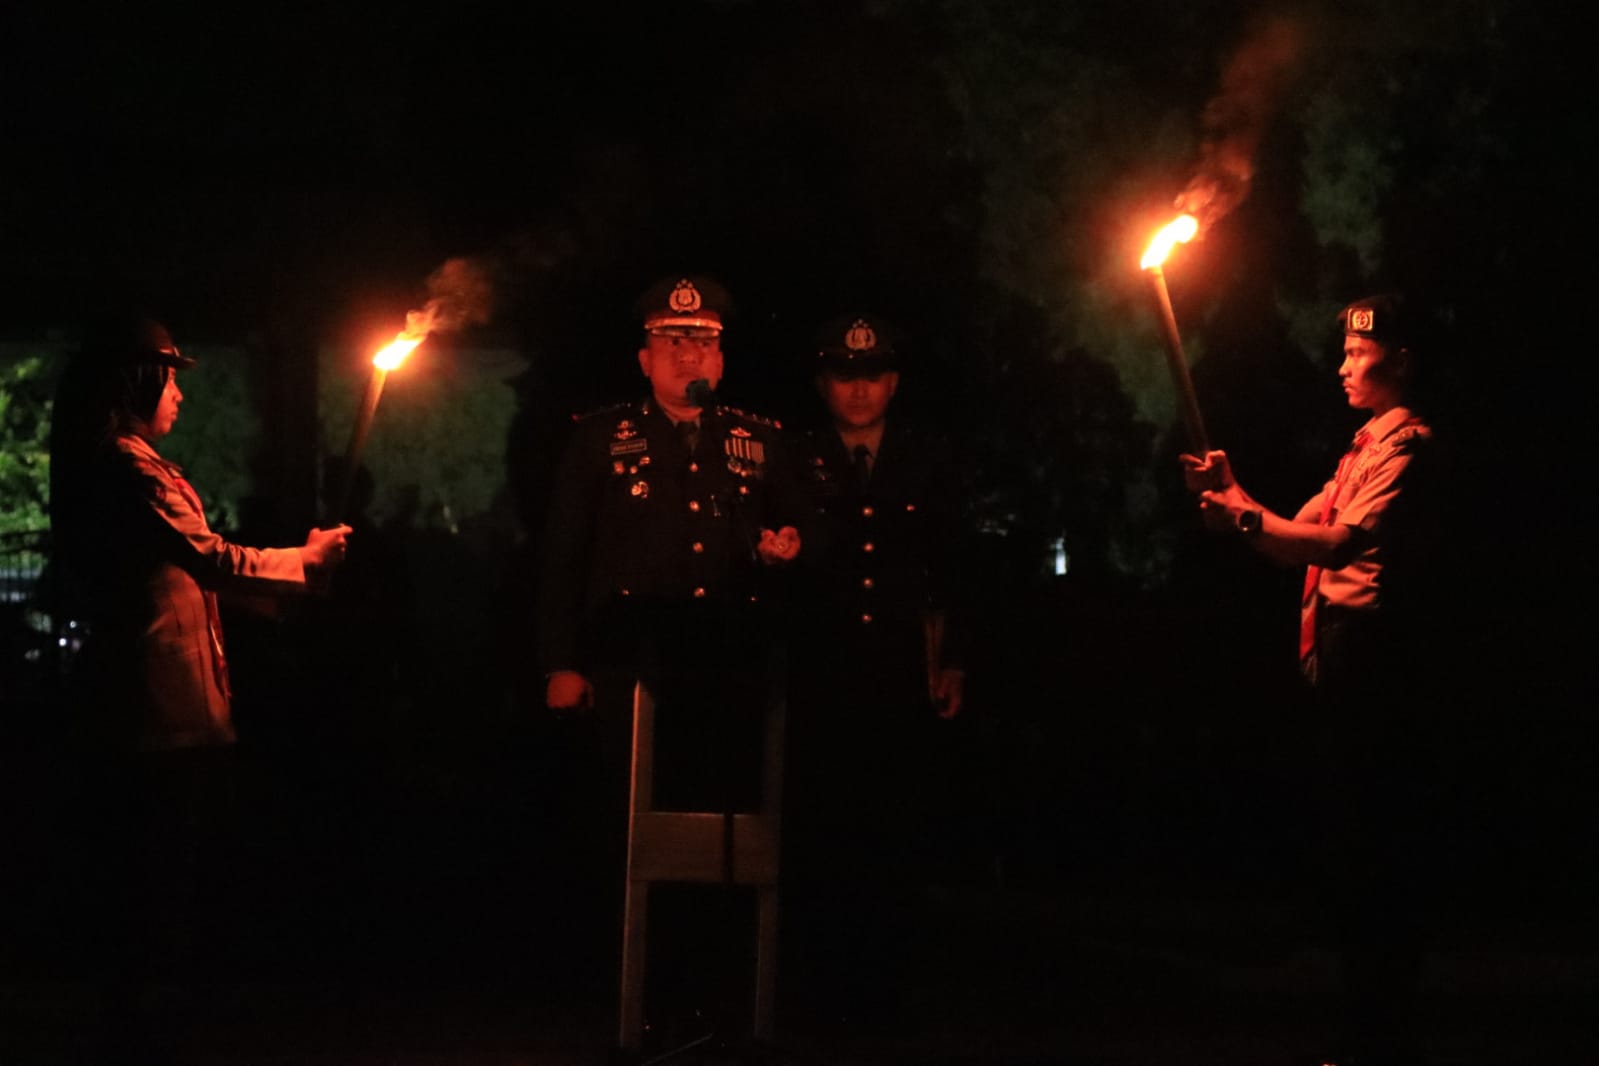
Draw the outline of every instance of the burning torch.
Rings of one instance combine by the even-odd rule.
[[[372,361],[372,369],[345,454],[345,469],[337,507],[329,517],[332,522],[344,522],[362,454],[388,373],[399,366],[427,335],[426,329],[419,331],[409,328],[400,332],[392,342],[377,352]]]
[[[1162,266],[1174,245],[1190,241],[1197,234],[1198,222],[1192,215],[1184,214],[1159,231],[1151,242],[1141,261],[1141,267],[1152,285],[1163,335],[1169,371],[1179,395],[1182,415],[1191,449],[1195,455],[1202,458],[1209,450],[1209,442],[1189,372],[1163,272]]]

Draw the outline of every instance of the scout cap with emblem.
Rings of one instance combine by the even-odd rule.
[[[103,317],[90,325],[85,337],[84,350],[109,365],[121,365],[137,363],[154,363],[179,369],[190,369],[197,365],[197,360],[180,352],[166,327],[154,318],[141,314],[117,314]]]
[[[674,274],[661,279],[649,287],[639,299],[638,308],[645,332],[660,333],[674,332],[683,335],[719,335],[732,312],[732,301],[725,288],[713,279],[700,275]]]
[[[1384,345],[1413,346],[1418,340],[1419,324],[1413,310],[1402,295],[1395,293],[1383,293],[1356,300],[1339,312],[1338,321],[1345,334],[1370,339]]]
[[[823,326],[818,335],[816,354],[818,370],[846,377],[872,376],[900,368],[903,357],[903,337],[894,325],[879,315],[867,313],[854,313],[832,320]]]

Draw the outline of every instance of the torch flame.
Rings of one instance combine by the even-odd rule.
[[[1146,270],[1163,265],[1175,243],[1187,243],[1196,235],[1198,228],[1197,220],[1193,215],[1184,214],[1159,231],[1151,242],[1141,261],[1141,268]]]
[[[425,335],[415,335],[402,331],[391,343],[377,352],[372,361],[373,365],[380,370],[387,371],[397,368],[405,359],[424,339]]]

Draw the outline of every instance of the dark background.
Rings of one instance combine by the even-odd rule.
[[[801,421],[811,414],[802,358],[813,327],[846,306],[877,307],[908,325],[918,344],[906,396],[963,447],[985,532],[973,560],[985,622],[964,734],[971,816],[961,842],[964,1002],[983,1024],[1052,1015],[1046,990],[1095,1003],[1107,1029],[1056,1033],[1051,1052],[1124,1050],[1108,1032],[1231,1034],[1267,1058],[1301,1039],[1239,1015],[1195,1021],[1217,969],[1285,992],[1306,1029],[1317,1025],[1313,922],[1304,916],[1304,724],[1285,719],[1297,579],[1198,531],[1175,471],[1179,437],[1135,254],[1226,134],[1243,132],[1254,183],[1170,272],[1209,429],[1259,498],[1290,512],[1321,483],[1355,423],[1335,387],[1333,311],[1363,291],[1404,286],[1442,319],[1434,422],[1456,461],[1448,506],[1455,675],[1433,710],[1449,793],[1432,1019],[1459,1061],[1537,1060],[1591,1036],[1566,1008],[1594,993],[1591,599],[1586,320],[1594,119],[1563,19],[1503,2],[1418,5],[759,3],[696,1],[648,9],[462,5],[430,11],[256,8],[199,13],[132,10],[80,20],[52,8],[5,15],[0,213],[0,330],[11,340],[61,336],[106,302],[142,301],[186,344],[245,344],[260,362],[262,540],[293,541],[315,517],[317,345],[395,326],[429,296],[424,281],[447,258],[468,257],[496,281],[490,321],[429,343],[512,347],[527,358],[505,464],[522,536],[493,552],[434,531],[395,546],[355,615],[234,629],[256,878],[235,929],[246,974],[290,981],[542,988],[560,964],[542,955],[545,836],[562,780],[525,651],[544,482],[567,413],[632,394],[635,295],[664,272],[702,269],[724,280],[737,300],[725,392],[735,404]],[[48,762],[51,704],[5,698],[14,909],[18,988],[50,972]],[[1233,61],[1272,17],[1302,26],[1304,45],[1279,76],[1229,81]],[[354,627],[387,620],[410,671],[362,683]],[[1067,577],[1045,576],[1046,544],[1063,535],[1073,554]],[[1216,125],[1230,88],[1252,106]]]

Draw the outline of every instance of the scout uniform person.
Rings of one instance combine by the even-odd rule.
[[[157,448],[176,426],[183,397],[177,375],[195,366],[161,323],[141,316],[100,322],[58,381],[51,431],[52,531],[72,617],[84,622],[89,635],[74,664],[70,698],[84,731],[86,765],[77,832],[92,859],[84,889],[100,987],[97,1060],[153,1061],[200,1016],[191,996],[200,986],[199,961],[209,922],[220,915],[213,850],[228,833],[235,731],[219,596],[253,599],[303,595],[343,562],[349,525],[312,530],[298,547],[258,548],[234,544],[210,528],[200,496],[178,468]],[[157,1008],[154,989],[170,981],[177,1007]]]
[[[1355,300],[1338,314],[1344,344],[1339,376],[1349,407],[1370,413],[1326,484],[1290,518],[1262,506],[1237,483],[1224,450],[1180,457],[1207,527],[1241,539],[1273,563],[1306,568],[1300,611],[1300,667],[1308,684],[1319,779],[1310,790],[1320,805],[1320,858],[1339,954],[1343,1017],[1337,1059],[1408,1061],[1421,1058],[1411,1020],[1420,969],[1427,825],[1428,693],[1421,664],[1429,650],[1424,620],[1433,609],[1431,586],[1438,529],[1436,459],[1431,429],[1414,406],[1423,337],[1414,309],[1396,293]]]

